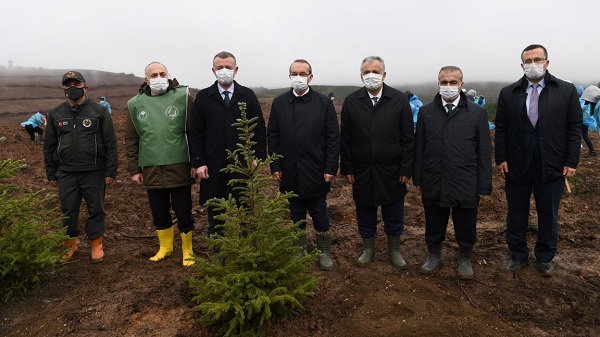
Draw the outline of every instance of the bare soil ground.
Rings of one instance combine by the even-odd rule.
[[[502,180],[495,174],[493,195],[481,199],[478,226],[478,242],[473,256],[475,279],[468,283],[456,278],[456,246],[451,225],[444,246],[445,265],[435,275],[425,276],[418,272],[427,255],[424,240],[424,217],[418,191],[411,185],[406,200],[406,228],[400,247],[410,267],[405,272],[393,269],[386,255],[386,239],[381,228],[376,243],[377,255],[373,264],[367,267],[358,267],[356,261],[361,249],[350,188],[341,177],[336,177],[328,200],[333,239],[332,251],[337,267],[331,272],[321,272],[314,266],[314,274],[322,279],[315,296],[304,303],[306,310],[302,317],[279,321],[267,330],[266,336],[577,336],[600,336],[600,200],[597,173],[598,158],[582,158],[576,178],[571,181],[575,193],[563,195],[560,212],[559,255],[555,258],[556,274],[550,278],[541,277],[532,265],[515,274],[504,270],[508,255],[505,239],[505,199]],[[51,276],[38,294],[0,305],[0,336],[214,336],[213,331],[198,324],[186,278],[192,272],[181,265],[180,240],[176,240],[175,255],[159,263],[148,262],[158,246],[144,189],[132,183],[125,169],[124,142],[125,100],[136,93],[131,91],[112,104],[117,108],[113,113],[119,140],[120,167],[117,181],[107,188],[106,207],[108,216],[105,243],[106,260],[95,266],[89,263],[89,240],[83,236],[74,260],[62,271]],[[24,186],[34,189],[46,188],[58,201],[57,192],[46,182],[43,164],[42,147],[29,145],[28,136],[18,123],[27,119],[30,109],[18,110],[28,113],[2,114],[0,133],[8,139],[0,145],[1,158],[24,158],[28,167],[17,180]],[[206,234],[206,212],[197,205],[194,210],[195,223],[194,252],[200,256],[209,256],[200,239]],[[529,244],[534,246],[536,225],[531,225]],[[268,115],[271,99],[262,99],[263,111]],[[314,247],[314,233],[309,233],[309,247]],[[537,218],[532,210],[531,224],[536,224]],[[593,133],[593,140],[600,146],[598,134]],[[87,213],[82,211],[81,228]]]

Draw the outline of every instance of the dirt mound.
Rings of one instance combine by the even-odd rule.
[[[503,270],[508,257],[505,241],[505,200],[502,181],[495,175],[493,196],[482,198],[479,212],[478,242],[473,255],[475,278],[472,282],[460,282],[456,276],[457,247],[451,227],[444,245],[445,264],[439,272],[430,276],[420,275],[419,270],[427,255],[424,240],[424,216],[418,192],[412,185],[406,200],[406,228],[400,247],[410,267],[404,271],[393,270],[386,255],[386,239],[381,228],[376,243],[377,253],[373,265],[361,268],[355,263],[361,249],[350,188],[340,176],[335,178],[329,200],[333,239],[332,252],[337,266],[332,272],[319,272],[315,265],[314,272],[321,280],[316,296],[305,302],[306,312],[301,318],[282,320],[269,329],[267,336],[600,336],[600,307],[597,303],[600,292],[600,199],[596,177],[598,158],[582,159],[576,178],[571,181],[576,195],[565,195],[561,204],[559,254],[556,258],[556,275],[551,278],[542,278],[532,266],[514,274]],[[106,206],[108,215],[105,242],[106,260],[100,265],[89,264],[89,241],[83,235],[74,259],[62,273],[54,273],[38,294],[0,306],[0,336],[213,336],[212,332],[197,323],[186,278],[191,271],[182,267],[180,252],[161,263],[151,263],[148,259],[158,247],[144,189],[132,183],[126,171],[124,152],[125,93],[121,93],[113,115],[119,139],[120,168],[116,182],[107,188]],[[24,158],[28,166],[23,175],[16,180],[22,185],[34,189],[46,188],[58,201],[57,192],[46,183],[41,146],[29,146],[27,135],[17,122],[3,117],[0,134],[8,138],[0,144],[1,158]],[[208,251],[202,246],[201,238],[206,232],[206,212],[197,205],[194,210],[196,225],[194,248],[197,255],[208,256]],[[269,112],[271,99],[262,100],[264,114]],[[314,248],[314,233],[309,233],[309,247]],[[176,240],[175,253],[180,251],[180,240]],[[594,133],[593,139],[598,145],[598,136]]]

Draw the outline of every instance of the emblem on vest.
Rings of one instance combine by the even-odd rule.
[[[84,119],[82,123],[85,128],[86,126],[86,128],[91,126],[92,125],[92,121],[89,119]]]
[[[147,110],[143,109],[139,109],[137,113],[137,119],[141,122],[145,122],[148,120],[149,116],[149,114]]]
[[[165,111],[165,115],[169,118],[171,119],[175,119],[179,114],[179,110],[174,106],[168,106]]]

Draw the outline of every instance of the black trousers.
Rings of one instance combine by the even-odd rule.
[[[424,206],[426,223],[425,237],[426,243],[437,245],[442,243],[445,239],[450,212],[452,212],[452,217],[456,239],[460,248],[468,248],[473,247],[476,241],[476,230],[477,208],[443,207],[432,205],[430,206]]]
[[[25,129],[29,135],[31,141],[35,141],[35,135],[36,133],[40,135],[40,137],[43,133],[43,129],[42,129],[38,126],[34,127],[31,125],[25,125]]]
[[[170,211],[171,207],[172,208],[178,221],[178,228],[181,233],[187,233],[194,229],[192,210],[191,185],[181,187],[161,189],[148,189],[147,193],[153,218],[154,224],[157,230],[170,229],[173,225],[172,217]]]
[[[587,125],[583,124],[581,126],[582,138],[588,147],[589,152],[595,152],[594,146],[590,138],[589,137],[589,129]]]
[[[68,172],[57,172],[59,198],[61,205],[62,216],[66,217],[63,221],[63,226],[67,227],[67,234],[71,237],[77,237],[80,232],[78,225],[79,215],[82,198],[85,199],[89,216],[86,222],[85,229],[87,236],[91,241],[103,235],[105,231],[105,220],[104,199],[105,193],[104,170],[95,170],[97,171],[78,172],[74,173]]]
[[[403,196],[398,200],[389,204],[381,205],[381,209],[384,225],[384,231],[387,235],[394,236],[399,236],[403,233],[404,227],[404,203],[405,197]],[[361,238],[371,238],[375,236],[377,231],[377,215],[378,205],[371,205],[359,204],[355,204],[356,210],[359,234],[360,234]]]
[[[564,178],[559,178],[546,182],[542,182],[541,165],[531,165],[531,167],[518,182],[506,179],[506,195],[508,208],[507,217],[507,227],[506,238],[511,254],[512,261],[523,261],[528,258],[529,250],[527,239],[527,234],[529,225],[530,197],[533,191],[538,217],[538,237],[534,249],[536,260],[540,262],[550,262],[557,252],[558,229],[558,211],[564,188]]]
[[[326,193],[320,196],[312,198],[299,198],[297,197],[289,199],[289,207],[291,215],[291,220],[295,223],[301,220],[306,220],[306,213],[308,212],[312,218],[313,224],[316,231],[321,232],[327,232],[330,228],[330,223],[327,210],[326,197]],[[304,230],[306,227],[306,222],[304,222],[298,227]]]

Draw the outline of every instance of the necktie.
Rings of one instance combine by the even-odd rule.
[[[535,127],[536,124],[538,119],[538,108],[539,94],[537,89],[538,85],[539,84],[532,84],[533,89],[530,95],[529,108],[529,117],[531,124]]]
[[[450,103],[445,105],[447,109],[447,113],[450,113],[453,109],[453,104]]]
[[[230,103],[230,99],[229,95],[230,93],[229,91],[225,91],[223,92],[224,96],[224,102],[227,107],[228,107]]]
[[[372,97],[374,107],[375,106],[376,106],[378,102],[379,98],[377,97]]]

